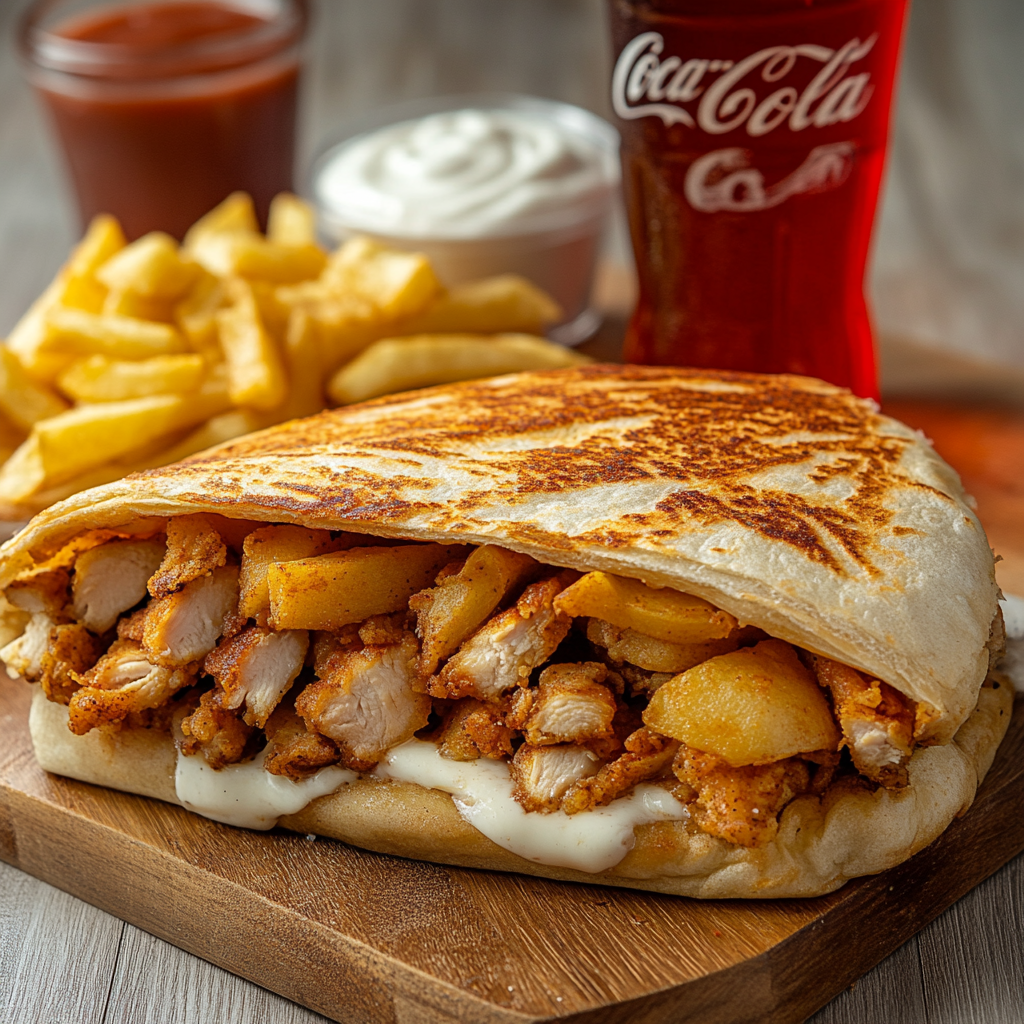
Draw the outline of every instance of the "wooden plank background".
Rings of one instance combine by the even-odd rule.
[[[602,0],[325,0],[311,42],[302,149],[303,162],[353,114],[419,95],[507,89],[572,101],[606,115],[608,70]],[[325,1019],[221,970],[0,863],[0,1021],[21,1024],[311,1024]],[[1024,1024],[1024,858],[1018,858],[962,900],[812,1019],[818,1024]],[[13,24],[25,0],[2,0],[0,16],[0,333],[6,331],[50,278],[76,234],[77,226],[45,123],[22,82],[13,51]],[[1015,463],[1003,465],[988,484],[993,494],[1020,493],[1024,462],[1014,446]]]

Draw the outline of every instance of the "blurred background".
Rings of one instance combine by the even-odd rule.
[[[990,400],[1024,407],[1024,65],[1019,56],[1024,37],[1024,4],[1018,0],[914,0],[899,87],[895,132],[870,282],[880,338],[885,393]],[[304,86],[297,181],[301,184],[313,155],[353,118],[403,99],[475,91],[514,91],[567,101],[609,117],[610,59],[603,0],[326,0],[315,6]],[[22,79],[12,44],[14,27],[26,0],[4,0],[0,9],[0,335],[6,332],[50,279],[79,231],[57,150],[41,110]],[[596,299],[610,316],[606,336],[613,338],[631,303],[631,255],[621,215],[611,224]]]

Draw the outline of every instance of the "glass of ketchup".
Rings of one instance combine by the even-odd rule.
[[[19,30],[19,48],[31,81],[51,113],[64,152],[83,222],[102,211],[117,215],[130,239],[158,229],[181,238],[189,226],[234,190],[250,192],[262,220],[275,193],[292,188],[300,49],[309,14],[305,0],[119,0],[103,3],[85,0],[37,0],[27,11]]]

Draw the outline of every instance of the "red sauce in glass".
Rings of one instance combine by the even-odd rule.
[[[51,27],[50,35],[97,46],[85,74],[42,73],[35,82],[51,111],[62,143],[84,222],[98,212],[114,212],[131,238],[159,228],[181,238],[189,226],[233,190],[249,191],[263,220],[273,194],[292,187],[298,67],[294,35],[283,43],[257,31],[270,23],[215,0],[105,7]]]

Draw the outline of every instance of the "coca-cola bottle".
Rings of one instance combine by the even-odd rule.
[[[864,275],[883,167],[906,0],[609,0],[615,58],[611,94],[623,140],[624,185],[639,276],[639,302],[627,332],[625,357],[634,362],[811,374],[877,398],[878,389],[872,330],[864,294]]]

